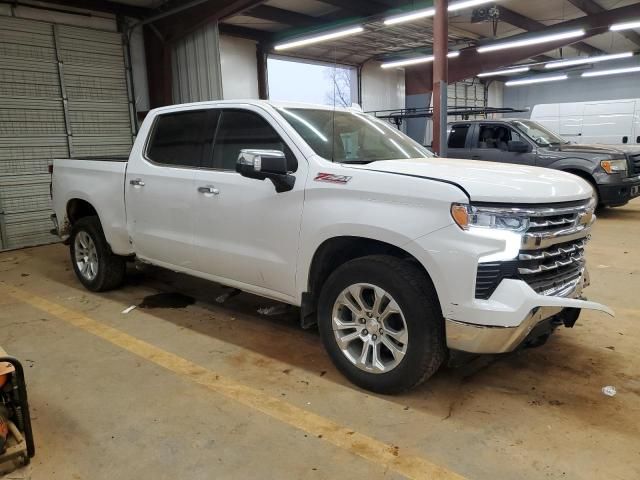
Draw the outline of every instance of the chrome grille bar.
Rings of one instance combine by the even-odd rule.
[[[553,250],[543,250],[537,253],[520,253],[518,258],[521,260],[543,260],[549,258],[551,258],[565,254],[570,254],[580,250],[584,249],[586,245],[587,240],[586,238],[579,241],[567,247],[559,247]]]
[[[537,274],[538,273],[550,271],[558,269],[562,267],[568,266],[574,263],[579,263],[583,262],[583,255],[577,256],[571,256],[564,260],[557,260],[550,264],[541,264],[536,267],[532,268],[518,268],[518,273],[525,275]]]

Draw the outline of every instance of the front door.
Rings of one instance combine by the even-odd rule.
[[[282,296],[295,296],[295,273],[304,196],[304,185],[308,169],[307,163],[291,142],[285,142],[286,135],[269,114],[258,107],[245,107],[241,109],[226,108],[221,112],[212,155],[196,177],[196,186],[199,191],[195,214],[194,259],[195,269],[238,286],[249,285],[264,293],[276,292]],[[249,179],[235,172],[236,162],[241,149],[267,149],[284,151],[290,163],[290,169],[296,177],[294,190],[278,194],[270,180]]]
[[[148,143],[144,151],[135,153],[136,157],[129,162],[124,186],[128,229],[135,251],[140,258],[165,266],[176,266],[187,269],[191,267],[194,218],[194,203],[198,198],[195,192],[195,172],[200,166],[204,151],[211,152],[211,140],[207,140],[207,125],[208,114],[206,110],[192,110],[158,115],[152,125]]]
[[[531,144],[525,137],[512,128],[504,124],[498,123],[481,123],[476,126],[475,136],[471,150],[471,158],[481,160],[534,166],[536,163],[536,156],[535,149],[526,153],[511,152],[507,150],[509,141],[520,141]]]

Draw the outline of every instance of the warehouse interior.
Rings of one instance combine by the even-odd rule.
[[[640,285],[640,2],[631,0],[0,0],[0,479],[206,478],[640,479],[640,307],[635,295]],[[418,174],[407,165],[392,180],[358,183],[357,173],[318,173],[283,195],[276,180],[256,183],[285,196],[294,193],[304,202],[326,197],[307,190],[315,181],[355,190],[320,207],[279,203],[282,226],[298,222],[297,230],[280,228],[280,248],[295,251],[299,262],[313,243],[304,230],[316,220],[303,215],[337,216],[329,231],[353,226],[354,232],[374,231],[369,222],[400,238],[399,230],[424,221],[399,218],[419,206],[428,218],[446,203],[447,226],[462,227],[454,212],[457,204],[433,197],[404,198],[389,190],[418,196],[413,186],[403,186],[401,178],[445,178],[442,182],[472,193],[483,183],[487,197],[476,204],[488,209],[505,206],[489,198],[534,198],[535,183],[549,185],[545,199],[513,201],[512,216],[546,205],[547,223],[563,235],[563,208],[576,207],[560,197],[576,176],[592,208],[577,214],[575,224],[590,221],[580,244],[580,286],[571,301],[596,301],[602,308],[565,302],[565,309],[581,312],[579,319],[508,352],[446,351],[446,360],[424,384],[392,396],[355,384],[322,348],[323,338],[312,317],[320,312],[323,294],[312,293],[312,279],[297,303],[277,294],[224,281],[225,275],[192,275],[132,250],[120,253],[108,230],[132,228],[136,221],[107,220],[100,209],[89,206],[104,221],[97,227],[108,252],[122,257],[123,286],[100,293],[78,281],[73,241],[76,219],[87,211],[80,203],[63,218],[56,209],[56,188],[100,194],[107,208],[133,215],[125,195],[140,179],[129,180],[129,169],[136,154],[155,169],[163,166],[146,156],[158,130],[156,119],[179,104],[260,108],[272,105],[327,142],[310,121],[287,112],[317,104],[351,113],[393,143],[410,164],[407,144],[443,163]],[[194,218],[209,229],[230,231],[220,242],[268,241],[270,218],[254,210],[257,202],[235,198],[237,222],[226,215]],[[348,242],[325,254],[327,263],[346,263],[365,255],[391,252],[360,243],[353,249]],[[443,277],[456,277],[463,269],[436,260],[454,254],[462,241],[425,247]],[[186,193],[165,189],[177,199],[170,211],[148,213],[149,218],[193,218]],[[266,282],[284,272],[254,259],[236,267]],[[116,178],[108,163],[122,165],[124,187],[105,196],[103,183]],[[493,184],[474,170],[492,171],[488,161],[512,166]],[[83,181],[56,184],[55,175],[65,175],[74,160]],[[562,242],[560,257],[574,262],[578,246]],[[476,160],[450,176],[450,158]],[[179,236],[161,226],[153,235],[173,241]],[[124,232],[124,245],[135,249],[135,233]],[[308,268],[326,281],[330,273],[315,264]],[[495,311],[497,318],[511,306],[506,297]],[[442,321],[460,305],[437,310]],[[557,303],[532,304],[532,315]],[[296,125],[275,128],[294,138]],[[516,183],[531,176],[531,192]],[[209,181],[205,196],[220,193]],[[296,289],[303,266],[294,266]],[[357,220],[340,217],[340,211],[351,211]],[[306,150],[295,147],[300,165]],[[479,297],[476,282],[476,306],[490,299]],[[495,238],[488,234],[474,248]],[[434,277],[433,292],[443,295]]]

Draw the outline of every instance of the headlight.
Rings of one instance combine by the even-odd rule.
[[[619,159],[615,160],[604,160],[599,163],[605,172],[609,174],[627,172],[627,163],[626,159]]]
[[[461,204],[453,204],[451,208],[451,213],[452,217],[458,226],[464,230],[468,230],[472,228],[478,228],[500,230],[505,230],[515,232],[521,232],[526,230],[529,225],[529,218],[524,215],[519,215],[511,210],[506,210],[494,207],[483,207]]]

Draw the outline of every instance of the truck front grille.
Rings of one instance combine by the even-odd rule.
[[[535,291],[541,295],[562,296],[572,290],[582,278],[585,267],[584,250],[589,237],[590,228],[595,218],[592,207],[588,201],[570,204],[518,209],[526,212],[529,218],[529,228],[523,233],[521,248],[517,259],[503,262],[482,263],[478,265],[475,293],[476,298],[488,299],[503,279],[508,278],[524,280]]]
[[[640,154],[635,154],[637,155],[629,155],[630,165],[631,169],[630,172],[630,176],[639,175],[640,175]]]

